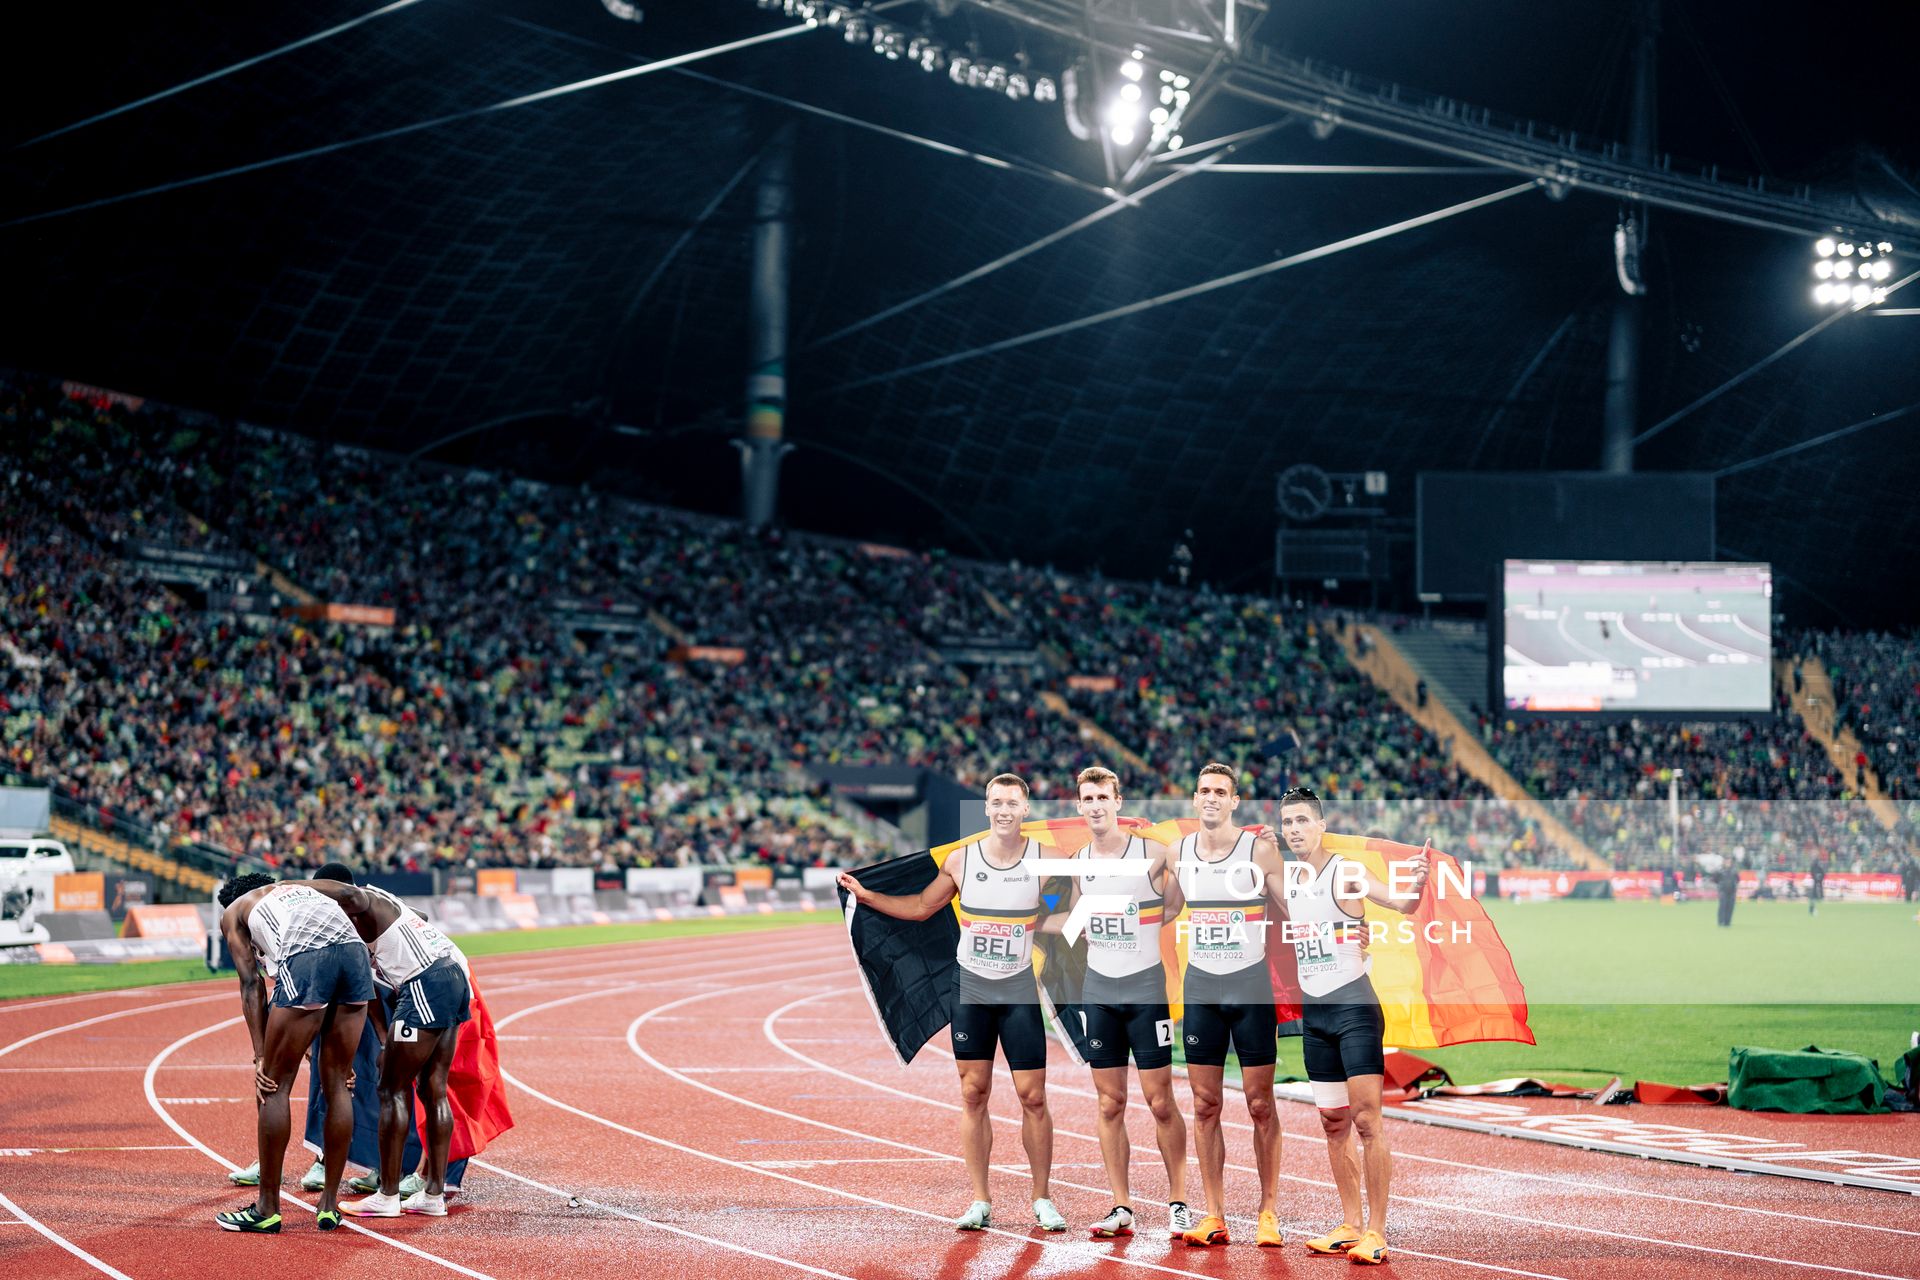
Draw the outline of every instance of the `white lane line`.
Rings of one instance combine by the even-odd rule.
[[[1640,647],[1650,652],[1686,663],[1691,666],[1701,665],[1699,660],[1675,653],[1637,635],[1628,625],[1624,611],[1618,623],[1621,634]]]
[[[187,1034],[161,1050],[149,1064],[144,1079],[144,1091],[149,1106],[164,1123],[189,1144],[229,1171],[237,1170],[240,1166],[220,1155],[177,1122],[164,1106],[155,1089],[155,1078],[165,1059],[181,1048],[208,1035],[239,1025],[245,1020],[236,1016]],[[415,1247],[401,1240],[366,1229],[350,1218],[343,1218],[341,1227],[476,1280],[494,1280],[484,1273]],[[280,1198],[283,1204],[290,1203],[313,1213],[315,1206],[282,1190]]]
[[[0,1074],[33,1074],[112,1073],[137,1072],[144,1071],[144,1066],[138,1065],[123,1066],[68,1066],[46,1067],[0,1067]],[[188,1070],[236,1069],[251,1069],[251,1063],[211,1063],[207,1064],[169,1064],[169,1069]]]
[[[158,989],[149,987],[136,988],[113,988],[52,998],[27,1001],[0,1003],[0,1014],[104,998],[140,998],[158,993]],[[200,979],[178,985],[191,986]]]
[[[471,1164],[579,1204],[583,1207],[599,1210],[650,1227],[816,1275],[838,1280],[853,1280],[853,1278],[794,1260],[767,1253],[646,1217],[590,1198],[584,1198],[507,1169],[481,1158],[474,1157]]]
[[[31,1148],[12,1148],[0,1149],[0,1156],[25,1156],[41,1154],[68,1154],[94,1152],[108,1152],[193,1150],[185,1145],[171,1144],[166,1145],[110,1146],[37,1147]]]
[[[627,1126],[609,1118],[571,1106],[525,1083],[503,1067],[502,1077],[537,1100],[585,1120],[641,1140],[694,1157],[857,1202],[882,1207],[904,1215],[930,1220],[950,1230],[952,1221],[942,1215],[809,1180],[698,1149]],[[1130,1259],[1092,1248],[988,1226],[981,1234],[997,1235],[1028,1245],[1036,1245],[1085,1260],[1135,1266],[1176,1275],[1197,1276],[1206,1274]],[[512,1018],[613,993],[596,990],[534,1006]],[[791,984],[790,978],[739,986],[736,991]],[[950,1161],[959,1157],[941,1156]],[[1015,1170],[1001,1168],[1004,1174]]]
[[[42,1224],[4,1194],[0,1192],[0,1206],[15,1215],[18,1222],[28,1226],[62,1249],[116,1280],[132,1280],[127,1275],[96,1257]]]
[[[1859,1221],[1839,1220],[1805,1214],[1630,1188],[1561,1174],[1540,1173],[1404,1151],[1397,1146],[1392,1153],[1395,1161],[1417,1162],[1499,1176],[1529,1180],[1577,1190],[1661,1201],[1675,1204],[1762,1216],[1855,1230],[1868,1230],[1920,1239],[1920,1231]],[[1287,1140],[1327,1145],[1323,1134],[1309,1130],[1286,1130]],[[1059,1092],[1098,1101],[1098,1093],[1048,1081],[1049,1093]],[[1252,1125],[1223,1118],[1222,1127],[1252,1133]],[[927,1049],[951,1061],[951,1051],[936,1042],[930,1042]],[[1010,1083],[1010,1076],[1002,1064],[996,1066],[996,1078]],[[1302,1107],[1311,1105],[1277,1095],[1275,1101]],[[1129,1110],[1148,1111],[1144,1102],[1129,1100]],[[783,1024],[799,1020],[783,1016]],[[1419,1129],[1408,1130],[1409,1137]]]
[[[1761,656],[1710,638],[1688,627],[1683,617],[1676,613],[1675,620],[1679,630],[1698,642],[1712,649],[1717,649],[1729,654],[1738,654],[1758,661]]]
[[[641,939],[535,951],[497,953],[468,957],[484,978],[495,970],[535,974],[563,973],[575,966],[603,967],[602,962],[633,965],[662,950],[695,953],[684,958],[701,958],[708,952],[727,954],[742,942],[767,943],[767,950],[784,950],[791,955],[794,939],[784,936],[795,930],[820,929],[821,924],[798,924],[733,932]],[[837,914],[825,913],[827,923],[837,923]],[[829,930],[834,941],[838,939],[838,930]],[[493,935],[463,935],[472,938]]]
[[[1613,659],[1592,649],[1573,638],[1566,628],[1567,610],[1563,609],[1557,622],[1557,628],[1562,636],[1571,646],[1592,658],[1605,663],[1610,667],[1614,665]]]
[[[1579,1225],[1540,1219],[1465,1206],[1396,1193],[1394,1200],[1467,1215],[1493,1217],[1540,1226],[1639,1242],[1663,1243],[1672,1248],[1717,1254],[1779,1265],[1837,1272],[1850,1275],[1873,1276],[1878,1280],[1903,1280],[1899,1277],[1883,1276],[1851,1268],[1742,1252]],[[770,1027],[783,1010],[776,1010],[768,1019],[768,1040],[789,1055],[820,1070],[878,1090],[896,1094],[923,1104],[930,1104],[954,1110],[960,1109],[957,1104],[891,1086],[835,1068],[787,1047],[790,1042],[782,1040]],[[1332,1184],[1282,1172],[1283,1179],[1331,1190]],[[838,992],[825,992],[793,1002],[793,1007],[834,995],[851,995],[858,989],[848,988]],[[1056,1127],[1056,1134],[1086,1140],[1097,1141],[1097,1137],[1074,1132]],[[993,1116],[994,1121],[1012,1126],[1019,1126],[1019,1118]],[[1255,1172],[1250,1168],[1229,1164],[1230,1169],[1246,1172]],[[1439,1255],[1421,1255],[1433,1256],[1450,1261],[1463,1261]],[[1250,1130],[1252,1126],[1236,1124],[1231,1127]],[[1805,1219],[1798,1215],[1786,1214],[1781,1216]],[[1398,1253],[1411,1251],[1395,1246]],[[1488,1170],[1492,1172],[1508,1172],[1504,1170]],[[1049,1084],[1050,1092],[1056,1087]],[[1402,1154],[1395,1151],[1396,1159]]]
[[[214,994],[120,1010],[48,1029],[21,1038],[0,1048],[1,1058],[29,1045],[66,1032],[133,1015],[224,999],[235,999],[232,992]]]

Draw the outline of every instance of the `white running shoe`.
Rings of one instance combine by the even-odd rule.
[[[1127,1206],[1114,1206],[1108,1215],[1090,1227],[1091,1238],[1102,1239],[1133,1236],[1133,1216]]]
[[[1198,1216],[1185,1201],[1175,1201],[1170,1203],[1170,1217],[1169,1236],[1176,1239],[1195,1228],[1198,1222]]]
[[[342,1212],[357,1217],[399,1218],[402,1214],[402,1202],[397,1195],[385,1195],[377,1192],[360,1199],[340,1202],[339,1207]]]
[[[1050,1199],[1037,1199],[1032,1203],[1036,1222],[1042,1230],[1050,1232],[1064,1232],[1067,1228],[1067,1222]]]
[[[257,1186],[259,1182],[259,1162],[256,1160],[245,1168],[233,1171],[227,1175],[230,1182],[239,1186]]]
[[[319,1191],[324,1189],[326,1177],[324,1163],[316,1160],[300,1181],[301,1189],[308,1191]]]
[[[974,1201],[967,1212],[955,1223],[957,1229],[964,1231],[976,1231],[986,1229],[990,1224],[990,1202]]]
[[[424,1178],[417,1173],[409,1173],[401,1180],[398,1187],[398,1194],[404,1198],[409,1197],[424,1189],[426,1182]]]
[[[447,1215],[445,1195],[429,1196],[423,1188],[409,1196],[399,1205],[403,1212],[428,1216],[443,1217]]]

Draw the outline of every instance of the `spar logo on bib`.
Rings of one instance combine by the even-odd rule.
[[[1227,909],[1191,909],[1186,927],[1190,947],[1197,949],[1233,949],[1247,945],[1250,941],[1247,913],[1244,909],[1237,908]]]

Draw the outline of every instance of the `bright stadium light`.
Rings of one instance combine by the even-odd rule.
[[[1846,241],[1823,236],[1812,245],[1817,256],[1812,263],[1812,271],[1818,282],[1812,292],[1813,301],[1821,306],[1864,308],[1884,302],[1889,290],[1881,284],[1894,275],[1893,247],[1889,242]]]
[[[1143,71],[1141,62],[1129,59],[1120,66],[1120,74],[1127,80],[1137,82],[1142,79]]]
[[[1110,135],[1115,145],[1123,147],[1131,146],[1135,140],[1135,133],[1131,125],[1117,125],[1112,128]]]

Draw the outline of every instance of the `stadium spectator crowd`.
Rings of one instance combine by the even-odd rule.
[[[1346,661],[1338,614],[1268,600],[744,530],[732,523],[499,475],[401,460],[184,414],[71,396],[42,379],[0,376],[0,689],[1,763],[166,833],[294,869],[333,860],[405,867],[848,863],[891,852],[886,834],[807,773],[806,765],[900,764],[936,770],[973,786],[1008,768],[1034,781],[1037,810],[1064,812],[1078,768],[1108,762],[1133,784],[1135,812],[1178,813],[1202,757],[1233,761],[1255,806],[1299,782],[1320,790],[1335,826],[1438,847],[1489,866],[1567,866],[1539,829],[1454,765],[1441,744]],[[1487,726],[1494,751],[1600,851],[1624,865],[1672,855],[1663,769],[1686,769],[1696,840],[1789,864],[1826,839],[1838,866],[1863,855],[1877,829],[1827,831],[1824,807],[1849,798],[1846,782],[1786,714],[1759,724],[1681,727]],[[391,628],[224,611],[124,554],[132,540],[261,560],[297,598],[393,608]],[[1872,716],[1899,720],[1886,686],[1913,675],[1896,646],[1865,681]]]
[[[1872,814],[1861,793],[1798,719],[1782,690],[1770,715],[1733,721],[1677,723],[1651,719],[1603,723],[1575,720],[1481,721],[1482,734],[1498,761],[1595,851],[1619,869],[1662,869],[1698,855],[1716,855],[1750,868],[1802,872],[1818,857],[1832,870],[1890,870],[1898,868],[1898,844]]]
[[[1882,632],[1847,633],[1813,632],[1806,637],[1807,651],[1824,663],[1834,688],[1836,729],[1851,729],[1863,748],[1855,766],[1872,768],[1885,795],[1897,801],[1920,799],[1920,640]]]

